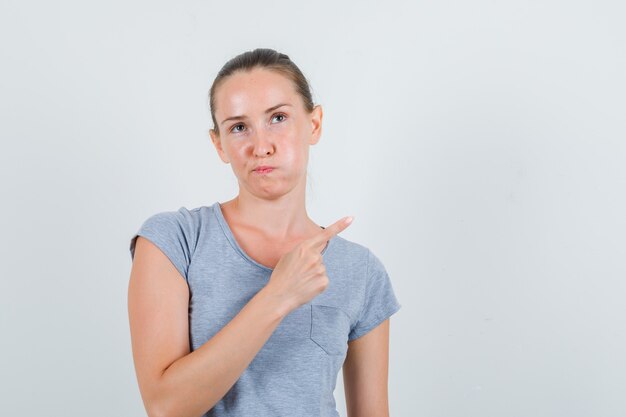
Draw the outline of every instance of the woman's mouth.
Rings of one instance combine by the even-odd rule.
[[[274,169],[274,167],[267,167],[263,166],[255,169],[254,172],[260,174],[264,174],[272,172]]]

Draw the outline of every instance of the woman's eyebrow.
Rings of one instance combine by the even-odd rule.
[[[293,106],[290,104],[286,103],[282,103],[271,107],[266,110],[265,113],[269,113],[278,108],[284,106]],[[221,123],[221,125],[230,120],[243,119],[247,118],[246,117],[245,115],[241,115],[237,116],[233,116],[223,120]]]

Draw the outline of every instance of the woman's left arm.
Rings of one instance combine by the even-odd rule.
[[[388,394],[389,320],[387,319],[366,334],[348,343],[348,351],[343,367],[343,378],[347,412],[347,417],[389,417]]]

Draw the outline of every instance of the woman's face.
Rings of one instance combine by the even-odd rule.
[[[230,76],[218,87],[215,97],[215,117],[220,133],[219,137],[211,128],[210,135],[221,159],[226,163],[230,163],[240,185],[249,192],[260,197],[277,197],[287,193],[299,185],[305,187],[309,145],[318,143],[321,133],[322,109],[318,104],[310,114],[306,112],[302,98],[295,90],[293,82],[279,73],[265,69],[256,68],[248,72],[238,72]],[[253,170],[260,165],[275,167],[271,172],[259,173]]]

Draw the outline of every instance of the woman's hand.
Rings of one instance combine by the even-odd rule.
[[[274,295],[287,309],[287,313],[306,303],[325,290],[329,283],[321,252],[329,240],[349,226],[354,218],[345,217],[324,229],[314,237],[301,242],[289,252],[283,255],[275,267],[268,283],[264,289]]]

